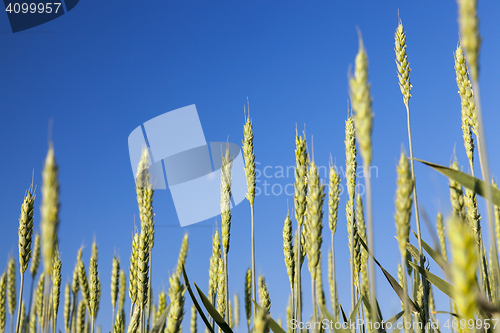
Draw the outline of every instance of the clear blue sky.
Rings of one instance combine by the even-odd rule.
[[[17,232],[20,207],[34,168],[37,193],[34,230],[40,230],[41,172],[47,146],[49,119],[53,119],[53,139],[57,162],[60,168],[61,202],[59,237],[63,268],[63,284],[70,280],[79,247],[85,244],[84,257],[87,264],[94,235],[99,245],[99,271],[103,290],[98,321],[107,333],[111,320],[109,288],[112,255],[116,252],[127,269],[135,217],[138,213],[133,177],[128,154],[127,137],[134,128],[159,114],[195,103],[208,141],[242,142],[243,106],[249,96],[255,135],[255,154],[261,168],[294,165],[295,126],[301,130],[305,123],[309,146],[313,136],[316,164],[328,165],[330,154],[339,166],[344,166],[344,131],[348,94],[347,75],[358,49],[356,26],[360,28],[367,49],[374,110],[373,161],[379,175],[373,179],[376,255],[389,271],[396,275],[399,257],[393,220],[397,162],[402,145],[407,150],[406,114],[397,82],[393,37],[400,16],[406,29],[413,96],[410,101],[415,156],[448,166],[455,148],[461,166],[466,164],[460,125],[460,102],[455,81],[453,54],[458,41],[457,7],[454,1],[324,1],[239,0],[125,2],[121,1],[82,1],[70,13],[41,26],[12,35],[6,14],[0,15],[0,99],[1,103],[0,144],[2,183],[0,194],[0,271],[11,254],[17,256]],[[153,292],[168,288],[168,274],[174,269],[183,233],[189,232],[190,242],[187,270],[191,278],[206,290],[214,220],[180,229],[169,190],[155,192],[154,202],[156,237],[154,249]],[[256,199],[256,242],[257,272],[265,275],[272,302],[272,315],[284,319],[289,288],[282,250],[282,226],[291,197],[260,194]],[[480,83],[486,135],[492,172],[496,178],[500,173],[498,113],[500,34],[500,2],[480,0],[481,66]],[[250,212],[247,200],[234,209],[229,259],[230,293],[238,292],[242,301],[244,273],[250,262]],[[446,178],[417,163],[416,170],[420,204],[433,222],[438,211],[446,215],[451,211]],[[344,196],[341,201],[336,244],[338,281],[341,302],[349,309],[349,283]],[[401,305],[380,274],[376,275],[385,318],[395,314]],[[310,314],[309,273],[304,265],[304,312]],[[282,186],[294,182],[292,173],[288,178],[259,178]],[[329,231],[325,220],[323,254],[329,249]],[[326,256],[323,256],[324,286],[326,286]],[[432,241],[424,225],[423,237]],[[437,305],[446,310],[447,301]]]

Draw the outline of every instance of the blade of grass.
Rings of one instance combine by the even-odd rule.
[[[171,304],[169,304],[162,313],[161,315],[156,321],[150,333],[156,333],[160,332],[165,324],[169,311],[170,307]]]
[[[418,270],[426,279],[434,285],[440,290],[448,296],[453,299],[453,295],[452,290],[453,289],[452,285],[445,281],[439,277],[431,273],[428,270],[424,269],[420,268],[422,267],[416,265],[412,262],[411,261],[407,261],[413,268]]]
[[[233,333],[233,332],[229,326],[223,319],[221,315],[219,313],[213,306],[208,299],[196,284],[195,282],[194,284],[201,299],[205,307],[208,312],[216,322],[221,329],[226,333]]]
[[[201,308],[190,286],[186,271],[185,270],[184,266],[182,267],[183,271],[183,275],[187,289],[190,296],[202,319],[206,326],[210,331],[211,333],[215,333],[212,326],[209,322]]]
[[[449,275],[450,269],[449,265],[439,253],[438,253],[431,247],[422,239],[422,244],[424,249],[434,260],[437,263],[447,276]],[[414,232],[415,237],[418,237],[416,233]]]
[[[359,240],[362,246],[366,249],[367,253],[373,257],[374,261],[379,267],[395,292],[401,300],[402,301],[404,302],[406,297],[410,307],[411,312],[418,312],[418,308],[408,295],[405,295],[403,288],[400,285],[397,280],[394,279],[382,266],[370,252],[364,241],[360,238]]]
[[[429,162],[418,159],[414,159],[426,165],[431,167],[449,178],[457,182],[463,186],[473,191],[477,194],[488,200],[487,195],[487,191],[489,188],[491,195],[491,202],[497,206],[500,206],[500,190],[491,186],[482,180],[476,178],[462,172],[444,166]]]

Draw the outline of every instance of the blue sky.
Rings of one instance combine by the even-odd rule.
[[[135,127],[160,114],[195,103],[208,141],[242,142],[243,108],[248,96],[254,125],[256,159],[262,172],[267,165],[274,171],[294,164],[295,129],[306,127],[309,146],[313,140],[316,164],[327,165],[331,155],[339,167],[344,165],[344,122],[347,114],[348,74],[358,49],[356,26],[361,30],[368,55],[374,114],[373,163],[379,174],[373,179],[376,255],[391,273],[396,274],[399,259],[393,218],[397,160],[402,146],[407,150],[406,114],[397,82],[393,40],[399,13],[406,31],[413,89],[410,104],[415,157],[446,165],[450,162],[455,148],[460,165],[466,165],[460,126],[460,102],[455,81],[453,54],[458,41],[457,8],[454,1],[262,1],[185,1],[154,2],[82,1],[71,12],[51,22],[20,33],[11,33],[6,13],[0,16],[0,78],[1,103],[0,142],[1,170],[4,177],[0,194],[0,268],[5,266],[9,255],[17,255],[17,233],[19,210],[34,169],[36,187],[41,188],[41,172],[47,148],[49,120],[53,120],[52,134],[61,182],[60,241],[63,283],[70,280],[79,247],[84,244],[84,259],[88,262],[92,240],[95,236],[99,245],[99,269],[103,292],[98,320],[108,332],[111,320],[109,288],[112,255],[116,253],[128,269],[132,233],[138,212],[127,144],[128,135]],[[180,228],[169,190],[156,191],[154,201],[156,236],[154,250],[153,286],[155,293],[168,286],[168,275],[174,269],[183,233],[188,232],[191,244],[186,266],[191,279],[206,290],[214,219],[186,228]],[[292,196],[262,194],[255,199],[257,273],[265,275],[271,297],[273,316],[284,318],[289,287],[282,252],[282,225]],[[500,32],[500,2],[480,1],[480,33],[482,37],[480,82],[487,144],[493,177],[500,175],[498,111]],[[229,259],[230,293],[238,292],[242,300],[244,273],[250,262],[250,212],[247,200],[234,208]],[[417,163],[416,168],[419,202],[433,222],[438,211],[446,215],[451,211],[446,178]],[[349,309],[349,268],[343,196],[336,237],[337,268],[341,302]],[[399,310],[399,301],[378,272],[377,286],[386,318]],[[275,175],[259,178],[279,187],[293,182],[293,174],[282,179]],[[305,314],[310,314],[309,273],[304,265]],[[41,193],[38,189],[35,212],[35,230],[39,230]],[[325,226],[323,252],[329,248],[329,230]],[[422,227],[424,238],[431,241],[426,226]],[[446,301],[437,304],[446,310]],[[486,217],[482,200],[479,207]]]

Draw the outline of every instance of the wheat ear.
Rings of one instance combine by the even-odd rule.
[[[41,238],[39,233],[36,233],[35,235],[32,253],[32,258],[30,266],[30,271],[32,279],[30,291],[30,297],[28,309],[32,308],[33,297],[33,293],[36,279],[35,278],[37,274],[39,266],[40,260],[40,253],[41,247],[40,240]],[[31,326],[31,321],[30,324]]]
[[[448,235],[451,243],[453,257],[452,274],[454,286],[453,288],[454,298],[460,312],[460,316],[466,320],[473,318],[476,312],[476,297],[477,293],[476,278],[476,271],[477,263],[474,242],[474,237],[471,233],[470,229],[461,218],[454,216],[449,221]]]
[[[346,184],[348,192],[348,200],[346,204],[346,213],[347,227],[350,264],[351,284],[351,308],[354,309],[355,299],[355,286],[357,283],[357,279],[354,267],[355,256],[354,251],[355,251],[354,246],[356,234],[355,211],[355,201],[356,173],[357,163],[356,156],[357,152],[356,147],[356,140],[354,122],[353,118],[349,117],[345,123],[345,140],[346,172]]]
[[[209,299],[213,305],[216,301],[217,291],[217,287],[219,262],[220,256],[221,258],[220,238],[218,230],[216,230],[212,238],[212,254],[210,258],[209,273],[209,282],[208,293]],[[213,318],[210,318],[211,324],[213,327]],[[208,327],[207,330],[208,333]]]
[[[69,283],[66,283],[65,287],[65,291],[64,296],[65,294],[64,301],[64,317],[65,331],[66,333],[70,333],[71,313],[71,287]]]
[[[252,272],[250,268],[248,268],[246,272],[245,278],[244,289],[244,293],[245,309],[247,328],[250,332],[250,328],[252,309],[251,295],[252,289]]]
[[[271,301],[267,287],[265,283],[265,278],[261,275],[259,275],[258,283],[259,287],[259,300],[261,307],[261,309],[265,312],[266,316],[270,314],[271,305]],[[263,332],[265,333],[269,332],[269,328],[265,328]],[[258,326],[257,321],[254,326]]]
[[[33,185],[31,185],[24,197],[23,203],[21,207],[21,211],[19,219],[19,227],[18,231],[19,241],[19,258],[21,278],[20,284],[19,299],[22,300],[24,284],[24,275],[31,257],[31,251],[33,228],[33,223],[34,203],[35,197],[33,189]],[[21,315],[21,301],[19,303],[16,330],[17,333],[20,329]]]
[[[399,163],[397,167],[397,186],[395,202],[396,207],[395,220],[399,246],[399,249],[401,253],[401,268],[406,264],[407,249],[406,248],[409,238],[410,223],[412,200],[412,194],[414,185],[408,160],[403,152],[401,152]],[[409,310],[409,304],[405,301],[404,308],[405,306],[405,317],[406,321],[410,321]],[[406,274],[403,274],[403,288],[406,295],[407,293],[407,287]]]
[[[52,293],[53,315],[53,321],[54,321],[53,325],[54,333],[56,332],[57,322],[57,317],[59,305],[60,296],[61,280],[61,274],[62,262],[59,256],[58,250],[55,253],[53,266],[52,279]]]
[[[170,303],[170,310],[167,319],[167,323],[165,331],[167,333],[179,333],[180,331],[182,321],[184,312],[184,300],[185,286],[181,282],[179,276],[174,273],[169,279],[170,286],[169,293]]]
[[[239,301],[239,297],[237,293],[235,293],[233,297],[234,309],[234,323],[235,327],[239,327],[240,319],[240,310]]]
[[[188,235],[186,232],[185,234],[182,241],[181,248],[179,253],[177,265],[176,272],[179,277],[182,275],[182,269],[185,265],[187,255],[188,251]]]
[[[221,214],[222,244],[224,269],[225,293],[225,302],[227,305],[229,301],[228,284],[228,256],[230,239],[231,219],[231,203],[230,201],[231,197],[232,175],[231,176],[232,162],[228,145],[222,158],[221,175],[221,203],[220,201]],[[229,310],[226,306],[226,317],[229,318]]]
[[[12,256],[9,260],[7,267],[7,297],[8,311],[11,317],[11,333],[14,333],[14,315],[17,303],[16,300],[16,269],[15,260]]]
[[[7,313],[6,304],[6,299],[7,283],[7,279],[5,271],[0,278],[0,332],[2,333],[5,331],[6,321],[6,311]]]
[[[366,177],[365,180],[367,204],[368,245],[370,253],[374,254],[373,225],[371,184],[370,167],[372,158],[371,135],[373,124],[372,101],[370,93],[370,86],[368,82],[368,58],[365,50],[360,32],[358,30],[359,36],[359,50],[355,60],[355,68],[354,75],[349,81],[352,106],[355,112],[354,118],[356,131],[356,137],[360,147],[361,155],[363,159],[363,165]],[[371,304],[376,305],[375,280],[375,273],[373,255],[369,261],[370,283]],[[375,316],[375,311],[371,314]]]
[[[112,325],[114,325],[116,308],[116,303],[120,286],[119,284],[120,274],[120,264],[118,259],[114,256],[112,261],[111,280],[111,287],[110,285],[111,293],[112,315]]]
[[[283,248],[285,264],[287,271],[289,279],[290,284],[291,292],[293,292],[294,278],[294,271],[295,267],[293,247],[293,239],[292,222],[287,212],[287,216],[284,222],[283,233]]]
[[[323,224],[322,226],[323,214],[323,203],[325,194],[324,189],[324,185],[320,183],[318,169],[314,160],[311,160],[308,172],[308,189],[307,204],[305,228],[306,249],[308,260],[308,265],[311,276],[311,282],[314,320],[317,322],[318,318],[316,294],[317,269],[321,256],[322,234]]]

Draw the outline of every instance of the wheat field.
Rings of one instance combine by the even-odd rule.
[[[209,267],[205,281],[189,281],[192,271],[185,267],[189,257],[189,232],[183,235],[178,253],[167,253],[177,261],[164,279],[166,285],[163,291],[154,288],[153,266],[162,264],[163,256],[153,252],[155,241],[155,194],[150,181],[147,149],[143,150],[136,177],[137,227],[133,230],[128,253],[106,258],[99,257],[99,246],[112,246],[94,239],[91,246],[81,247],[71,262],[62,262],[58,238],[60,203],[59,171],[65,167],[57,163],[57,142],[50,142],[42,170],[42,188],[28,187],[20,207],[17,237],[17,253],[12,253],[0,278],[0,333],[88,333],[101,332],[102,322],[112,323],[112,333],[179,333],[183,330],[232,333],[242,329],[253,333],[346,332],[493,332],[500,330],[500,269],[498,255],[500,244],[500,192],[494,182],[487,155],[479,86],[481,40],[478,25],[477,0],[458,0],[459,39],[453,54],[456,85],[461,104],[460,120],[463,144],[457,147],[465,152],[468,161],[453,160],[445,166],[421,160],[413,154],[411,101],[412,97],[411,71],[405,30],[402,19],[394,29],[394,68],[401,95],[401,109],[406,111],[407,121],[399,125],[407,128],[408,140],[395,160],[394,211],[391,231],[397,239],[394,248],[400,258],[399,264],[390,267],[374,255],[376,219],[371,176],[358,177],[359,169],[370,170],[375,153],[372,132],[377,125],[372,105],[369,56],[361,30],[357,30],[359,47],[349,74],[349,105],[346,118],[337,120],[345,123],[345,140],[336,144],[345,146],[345,155],[332,160],[325,175],[315,160],[314,145],[309,132],[296,129],[296,136],[288,138],[294,142],[293,195],[282,218],[282,261],[278,267],[289,277],[282,281],[288,291],[287,309],[277,309],[273,301],[273,291],[266,283],[266,274],[257,270],[256,246],[260,246],[254,211],[260,209],[256,196],[256,157],[264,147],[254,146],[253,122],[248,111],[242,124],[242,149],[244,157],[249,213],[249,263],[244,276],[229,274],[231,264],[240,258],[231,248],[231,230],[235,222],[231,212],[232,158],[228,149],[222,159],[220,218],[210,240],[212,247],[206,249]],[[430,218],[438,241],[423,239],[424,215],[418,200],[418,189],[428,186],[420,180],[414,168],[418,163],[447,177],[449,188],[446,194],[453,210]],[[348,248],[340,253],[348,255],[349,269],[340,271],[336,266],[339,250],[335,245],[341,228],[346,231]],[[399,301],[397,312],[382,315],[387,296],[377,294],[377,284],[386,284]],[[110,285],[111,305],[100,301],[103,284]],[[101,279],[103,262],[112,262],[109,280]],[[111,318],[98,317],[99,308],[111,308]],[[61,266],[71,267],[72,276],[61,276]],[[339,284],[339,274],[350,276],[348,285]],[[349,300],[339,298],[339,290],[349,290]],[[345,189],[346,204],[341,206],[341,187]],[[34,219],[34,209],[40,209],[40,222]],[[480,213],[478,201],[488,202]],[[236,293],[230,283],[241,287]],[[358,194],[358,184],[366,190]]]

